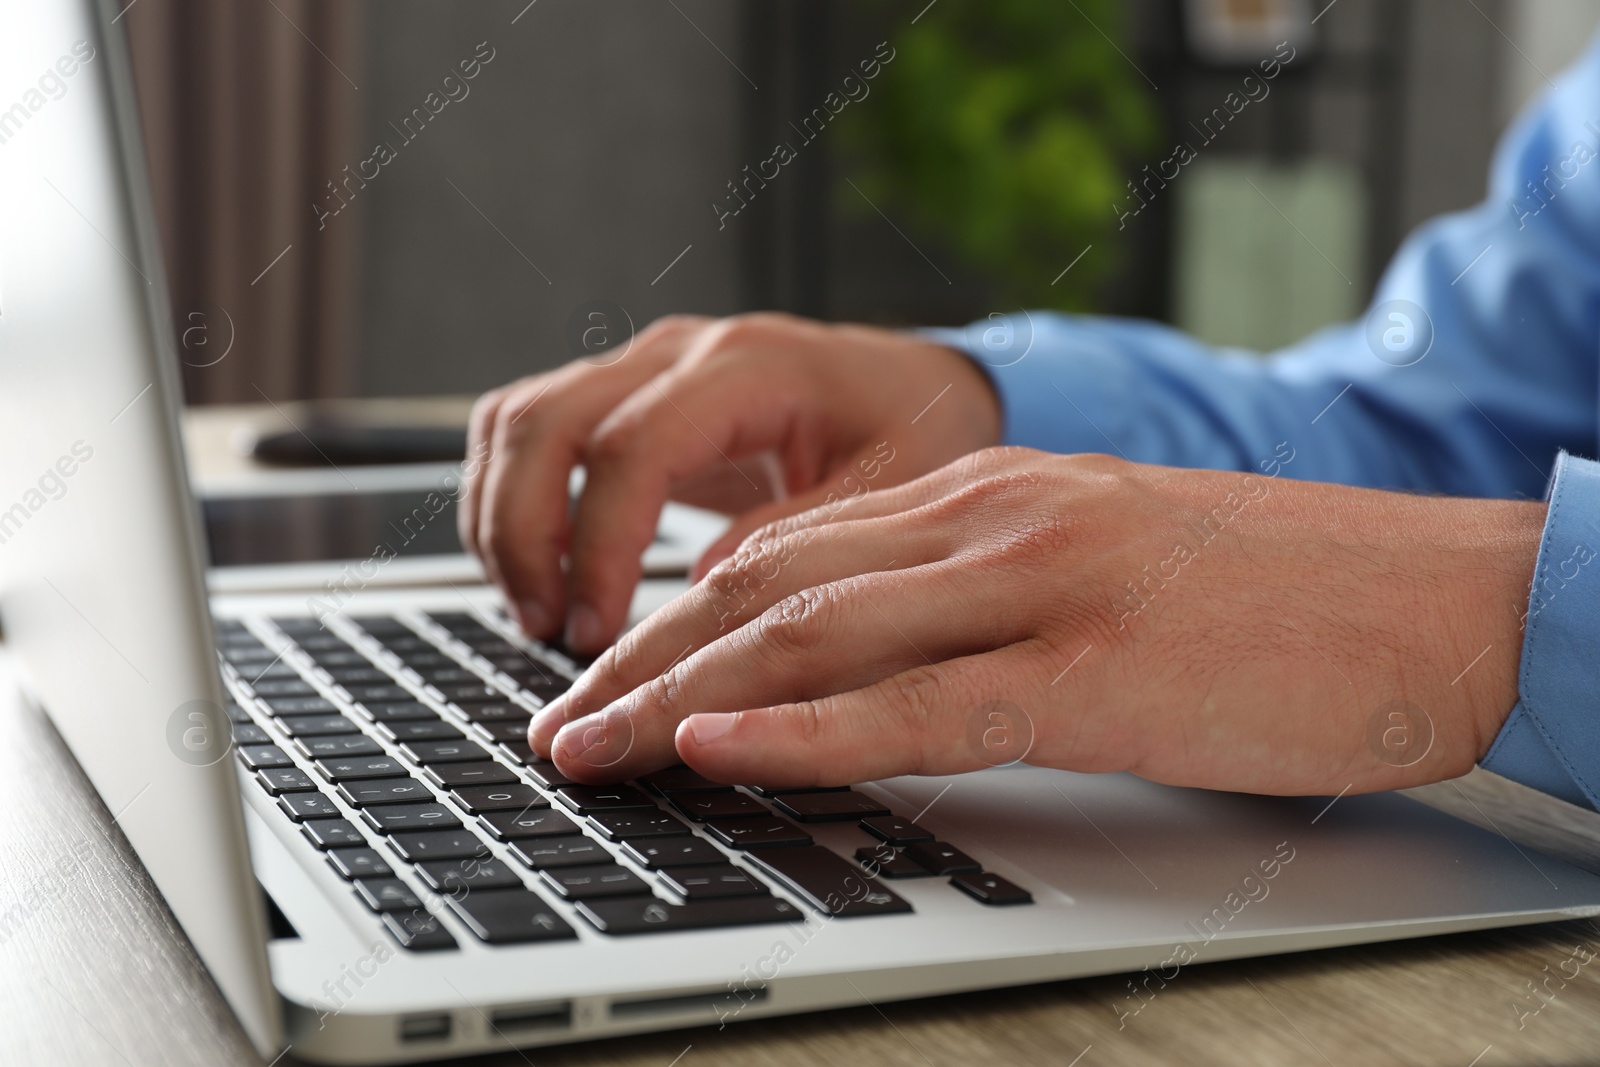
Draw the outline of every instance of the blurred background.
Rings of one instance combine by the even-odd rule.
[[[125,8],[185,375],[191,464],[216,564],[364,557],[385,540],[400,555],[456,552],[452,515],[396,538],[447,468],[443,454],[382,470],[339,452],[313,425],[332,419],[442,428],[456,457],[471,395],[616,344],[663,313],[768,309],[893,326],[963,323],[1025,307],[1154,317],[1219,344],[1266,351],[1358,313],[1398,242],[1422,220],[1479,202],[1498,133],[1586,45],[1600,21],[1600,0],[606,0],[135,0]],[[292,454],[267,463],[249,445],[272,436]]]
[[[1496,133],[1586,42],[1600,18],[1597,0],[1008,0],[856,0],[536,0],[139,0],[128,12],[155,184],[192,403],[475,392],[574,357],[573,327],[598,300],[639,326],[671,310],[719,315],[757,307],[888,324],[957,323],[1025,305],[1156,317],[1220,342],[1267,349],[1357,311],[1401,236],[1422,219],[1478,201]],[[1199,149],[1173,182],[1144,184],[1139,214],[1129,186],[1169,159],[1180,140]],[[1253,70],[1269,94],[1207,122]],[[1271,41],[1290,39],[1294,57],[1268,82],[1258,77]]]

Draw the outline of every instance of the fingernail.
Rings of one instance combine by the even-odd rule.
[[[632,738],[629,720],[617,708],[607,710],[569,723],[556,735],[552,751],[559,749],[562,757],[569,762],[580,761],[595,767],[608,767],[617,763],[628,754]]]
[[[548,633],[550,625],[550,616],[541,603],[533,600],[529,600],[519,603],[518,608],[521,628],[531,636],[543,636]]]
[[[733,728],[735,718],[734,714],[701,714],[690,716],[687,720],[689,729],[697,745],[708,745],[723,737]]]
[[[587,604],[580,603],[573,606],[569,611],[564,638],[567,647],[580,651],[588,651],[596,649],[602,642],[602,622],[596,610]]]
[[[555,736],[565,723],[565,718],[560,709],[552,705],[541,710],[534,715],[529,730],[529,744],[534,750],[548,753]]]

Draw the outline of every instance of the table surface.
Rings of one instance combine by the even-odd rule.
[[[1122,1027],[1115,1008],[1128,993],[1123,975],[757,1021],[473,1059],[483,1067],[609,1065],[616,1067],[813,1067],[820,1064],[926,1067],[973,1063],[1138,1064],[1153,1062],[1252,1064],[1435,1064],[1592,1063],[1600,1058],[1600,969],[1564,962],[1600,951],[1600,929],[1592,922],[1565,923],[1190,967]],[[10,671],[0,660],[0,1006],[0,1065],[114,1064],[212,1067],[260,1062],[137,860],[47,718],[18,697]],[[1423,798],[1553,855],[1600,872],[1600,819],[1482,772],[1418,792]],[[1575,978],[1549,980],[1545,999],[1534,999],[1528,983],[1576,971]]]

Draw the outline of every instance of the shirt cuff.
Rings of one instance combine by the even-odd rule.
[[[1549,509],[1541,541],[1525,624],[1519,678],[1519,699],[1480,766],[1571,803],[1600,810],[1600,628],[1600,599],[1594,587],[1600,578],[1594,545],[1600,544],[1600,463],[1561,453],[1547,493]]]
[[[991,316],[962,328],[926,328],[915,331],[916,336],[965,354],[987,377],[999,400],[1002,422],[1001,444],[1028,447],[1062,454],[1121,451],[1114,442],[1126,440],[1141,380],[1137,369],[1119,352],[1116,340],[1103,336],[1104,321],[1089,317],[1021,313]]]

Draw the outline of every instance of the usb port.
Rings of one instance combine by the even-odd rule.
[[[571,1002],[567,1003],[502,1008],[491,1012],[491,1024],[496,1030],[506,1033],[569,1027],[571,1023]]]
[[[450,1036],[452,1023],[450,1014],[429,1014],[402,1018],[400,1024],[400,1041],[411,1042],[443,1040]]]

